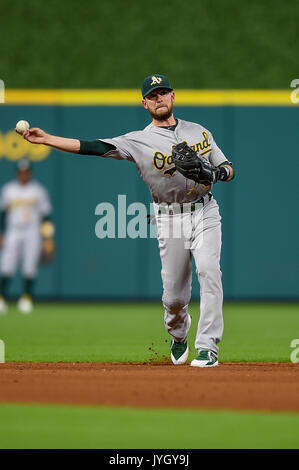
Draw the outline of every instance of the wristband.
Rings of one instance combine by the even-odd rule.
[[[229,168],[225,167],[226,166],[221,166],[219,169],[219,173],[218,180],[222,181],[226,181],[229,178],[230,174]]]

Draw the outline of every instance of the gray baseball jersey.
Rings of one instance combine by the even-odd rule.
[[[135,163],[140,174],[151,193],[154,201],[159,204],[164,203],[170,204],[175,203],[195,202],[211,190],[211,186],[207,187],[187,179],[177,171],[172,160],[172,146],[180,142],[185,141],[197,151],[202,157],[208,159],[214,166],[218,166],[228,160],[216,144],[211,133],[199,124],[179,119],[178,123],[174,131],[151,124],[141,131],[136,131],[117,137],[109,139],[100,139],[100,140],[114,145],[117,148],[108,152],[103,156],[118,159],[126,159]],[[161,177],[164,181],[161,185]]]

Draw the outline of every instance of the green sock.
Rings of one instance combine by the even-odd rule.
[[[24,293],[30,295],[28,296],[32,297],[33,290],[35,279],[33,278],[25,278],[24,281]]]
[[[0,278],[0,295],[6,298],[7,291],[9,283],[11,279],[11,278],[4,276]]]

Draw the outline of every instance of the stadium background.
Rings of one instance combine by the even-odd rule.
[[[153,73],[164,73],[169,76],[179,99],[181,90],[212,89],[237,89],[286,90],[282,100],[274,92],[270,97],[262,92],[258,100],[247,95],[248,107],[244,99],[215,98],[213,94],[192,100],[192,93],[176,111],[177,116],[199,122],[213,131],[216,141],[235,165],[237,177],[232,185],[217,185],[214,190],[223,218],[223,245],[222,264],[225,299],[298,299],[298,246],[297,242],[298,220],[295,216],[297,203],[298,146],[297,133],[298,107],[290,101],[290,84],[298,72],[296,61],[298,2],[290,0],[286,9],[277,1],[254,1],[247,7],[239,7],[235,0],[190,2],[187,9],[177,0],[166,6],[154,0],[147,9],[145,2],[129,1],[124,9],[121,0],[83,3],[76,0],[61,2],[53,0],[41,8],[39,0],[31,0],[14,8],[5,0],[1,4],[6,20],[2,30],[1,53],[1,77],[7,89],[6,104],[0,107],[0,185],[13,176],[13,161],[27,153],[12,131],[18,118],[25,118],[33,125],[55,134],[88,139],[113,136],[144,127],[149,121],[147,113],[140,107],[138,91],[144,77]],[[94,229],[98,217],[94,213],[96,205],[104,200],[116,204],[118,194],[126,194],[128,204],[135,201],[150,203],[150,195],[132,164],[93,157],[68,156],[52,150],[48,155],[26,155],[33,159],[42,158],[35,165],[35,174],[49,189],[53,201],[57,235],[58,256],[54,265],[41,271],[36,293],[40,298],[129,299],[159,299],[161,295],[160,262],[155,239],[97,240]],[[56,89],[57,94],[44,95],[10,94],[11,89]],[[88,104],[83,94],[62,98],[60,89],[90,89]],[[92,89],[114,89],[113,99],[98,100]],[[122,103],[120,89],[138,90]],[[16,279],[11,292],[16,296],[20,286]],[[198,295],[198,283],[194,282],[194,296]]]
[[[48,187],[52,198],[57,232],[58,255],[54,264],[41,270],[36,291],[39,299],[126,300],[159,300],[161,295],[159,253],[154,239],[97,239],[94,231],[96,222],[95,207],[101,201],[116,203],[118,194],[126,194],[128,203],[139,201],[149,205],[150,194],[131,163],[62,154],[53,150],[47,155],[41,150],[24,150],[24,143],[12,131],[18,119],[27,119],[33,125],[59,135],[89,139],[112,136],[142,127],[149,122],[145,111],[137,105],[135,92],[146,75],[162,72],[169,77],[179,97],[185,90],[197,97],[193,103],[182,100],[175,113],[179,117],[199,122],[212,131],[218,144],[235,164],[237,178],[228,185],[216,185],[214,192],[223,217],[223,245],[222,264],[225,298],[226,327],[221,352],[221,361],[289,361],[291,339],[298,336],[298,304],[278,301],[298,301],[298,219],[297,215],[298,187],[298,105],[291,102],[291,80],[298,78],[298,1],[291,0],[285,5],[278,1],[256,0],[241,6],[236,0],[220,1],[191,1],[187,4],[174,0],[169,4],[128,1],[125,6],[120,0],[83,3],[77,0],[43,2],[34,0],[16,4],[3,0],[0,5],[6,19],[1,29],[0,55],[1,61],[0,77],[6,85],[6,103],[0,105],[0,186],[13,176],[15,161],[26,153],[35,163],[35,176]],[[149,337],[154,340],[161,355],[169,354],[163,327],[161,303],[100,304],[92,305],[46,303],[36,307],[36,313],[28,320],[12,310],[1,323],[0,336],[7,346],[7,361],[90,361],[149,360],[150,354],[144,347]],[[64,446],[55,438],[56,422],[50,436],[39,437],[38,426],[44,419],[38,408],[14,408],[16,415],[3,405],[0,410],[10,432],[1,436],[2,446]],[[257,432],[265,417],[252,415],[251,423],[240,413],[238,446],[280,446],[281,436],[298,428],[298,415],[292,415],[292,424],[283,424],[283,417],[276,416],[266,433]],[[109,441],[86,440],[84,446],[93,445],[112,447],[149,446],[164,447],[167,432],[161,437],[154,422],[152,435],[144,438],[138,421],[137,439],[124,441],[120,434]],[[228,431],[229,416],[214,437],[218,418],[208,413],[201,421],[216,423],[210,433],[211,441],[203,439],[201,446],[234,447],[236,434]],[[62,90],[87,90],[95,96],[102,89],[111,91],[117,102],[86,102],[79,91],[80,102],[74,101]],[[198,428],[177,414],[171,418],[176,424],[183,423],[194,435]],[[119,90],[125,90],[130,96],[129,102],[118,102]],[[13,298],[19,293],[20,281],[18,277],[11,288]],[[88,436],[88,419],[84,417],[81,432]],[[193,301],[198,301],[199,291],[196,281],[193,287]],[[79,447],[82,440],[79,433],[69,445]],[[225,90],[215,100],[208,90]],[[247,302],[254,300],[275,301],[267,304]],[[109,416],[103,420],[106,427],[100,436],[109,428]],[[295,446],[293,439],[283,443],[284,447]],[[198,303],[190,307],[198,315]],[[199,102],[197,91],[205,93]],[[174,446],[180,447],[181,441],[174,441]]]
[[[56,227],[57,255],[55,263],[41,270],[36,292],[40,298],[70,299],[74,298],[95,299],[161,299],[160,257],[156,238],[97,238],[94,227],[101,216],[95,214],[96,205],[103,202],[113,203],[118,219],[118,195],[126,195],[127,208],[132,202],[143,202],[150,213],[150,194],[133,164],[98,157],[72,156],[47,148],[39,149],[26,144],[13,130],[16,120],[24,117],[35,127],[40,127],[53,134],[89,140],[102,137],[111,137],[145,127],[149,122],[148,113],[136,104],[120,106],[83,105],[23,106],[9,104],[11,93],[7,90],[7,104],[0,107],[0,116],[4,117],[0,136],[1,166],[0,185],[14,177],[15,165],[12,160],[26,156],[34,160],[35,176],[48,188],[53,202]],[[229,160],[233,161],[237,177],[232,184],[215,185],[213,192],[218,201],[223,219],[223,245],[222,264],[225,299],[298,299],[298,218],[294,218],[298,201],[296,179],[299,170],[297,128],[299,108],[290,102],[290,92],[286,92],[285,103],[277,105],[273,99],[272,106],[234,106],[214,104],[210,106],[177,106],[175,116],[200,123],[213,132],[214,138]],[[11,293],[18,294],[20,281],[16,280]],[[26,92],[19,92],[15,99],[26,99]],[[84,102],[84,94],[78,92],[73,95]],[[194,295],[198,294],[198,283],[194,277]],[[39,92],[39,101],[43,102],[43,93]],[[119,92],[111,94],[118,101]],[[134,218],[128,214],[127,223]],[[261,97],[268,97],[267,92],[263,92]]]

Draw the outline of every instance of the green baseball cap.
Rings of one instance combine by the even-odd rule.
[[[163,75],[159,74],[154,74],[156,75],[152,75],[145,78],[142,84],[142,88],[141,89],[143,98],[153,91],[154,90],[160,88],[165,88],[170,90],[174,90],[171,86],[167,77]]]

